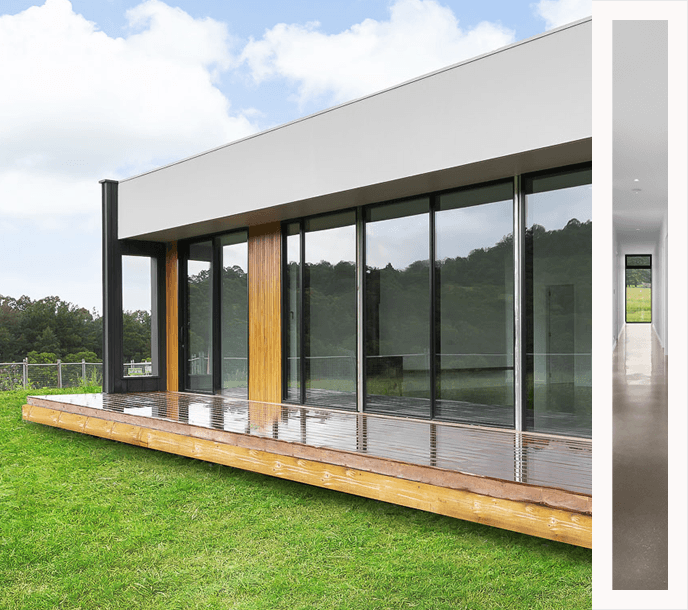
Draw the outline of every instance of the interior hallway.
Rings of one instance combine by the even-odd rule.
[[[668,538],[667,515],[668,504],[667,401],[667,383],[666,364],[662,348],[651,324],[625,324],[614,354],[613,385],[613,589],[630,590],[660,590],[668,588]]]

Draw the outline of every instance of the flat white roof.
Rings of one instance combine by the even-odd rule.
[[[165,241],[442,189],[591,159],[592,114],[591,99],[591,19],[586,19],[412,80],[383,91],[303,118],[121,182],[119,188],[119,237]]]

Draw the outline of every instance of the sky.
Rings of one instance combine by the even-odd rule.
[[[98,313],[102,310],[100,179],[119,180],[368,94],[590,15],[592,0],[327,0],[254,0],[250,3],[226,0],[43,0],[4,0],[0,5],[0,177],[0,295],[38,299],[52,295]]]

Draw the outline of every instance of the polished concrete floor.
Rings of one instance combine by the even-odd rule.
[[[668,538],[667,515],[668,504],[667,401],[667,377],[664,353],[650,324],[626,324],[614,353],[613,398],[613,590],[662,590],[668,588]]]

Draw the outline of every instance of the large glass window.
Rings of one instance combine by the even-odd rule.
[[[373,412],[418,417],[431,417],[430,346],[430,277],[429,198],[420,199],[367,208],[365,240],[365,330],[366,410]]]
[[[219,238],[222,258],[221,297],[221,349],[222,355],[221,378],[222,394],[248,399],[248,253],[246,232],[237,232]]]
[[[436,397],[435,416],[445,419],[510,427],[514,424],[513,284],[514,280],[513,213],[513,184],[509,182],[491,186],[481,187],[440,195],[435,215],[436,331]]]
[[[301,256],[301,235],[299,223],[290,223],[285,229],[285,270],[283,276],[285,305],[283,311],[285,334],[284,343],[285,361],[285,382],[284,399],[289,402],[304,403],[305,399],[301,391],[301,334],[302,304],[301,279],[302,275]]]
[[[152,323],[154,315],[153,300],[157,289],[154,283],[156,279],[155,268],[156,262],[154,258],[145,256],[122,255],[122,297],[123,377],[137,377],[157,375],[157,337]]]
[[[213,253],[211,240],[197,243],[190,244],[187,262],[186,285],[187,303],[187,343],[186,347],[187,363],[186,388],[190,390],[213,391],[212,378],[213,363],[212,352],[212,267]]]
[[[591,344],[592,206],[591,169],[532,177],[526,181],[525,303],[525,355],[526,365],[525,396],[527,411],[527,428],[538,431],[591,436]]]
[[[591,168],[578,166],[416,197],[288,223],[284,224],[284,311],[284,400],[340,408],[362,407],[367,412],[416,417],[581,436],[591,435]],[[649,291],[649,280],[639,279],[643,290]],[[523,192],[515,193],[514,184],[523,183]]]
[[[286,226],[285,313],[287,320],[285,325],[286,381],[285,399],[295,402],[349,409],[356,409],[356,219],[355,210],[306,219],[302,231],[298,222]]]
[[[626,255],[625,283],[626,289],[626,311],[625,318],[627,323],[650,323],[652,319],[652,284],[651,255]]]
[[[304,227],[305,279],[304,305],[305,313],[305,330],[304,353],[306,363],[307,403],[352,409],[356,407],[356,245],[355,212],[351,211],[330,216],[307,219]]]

